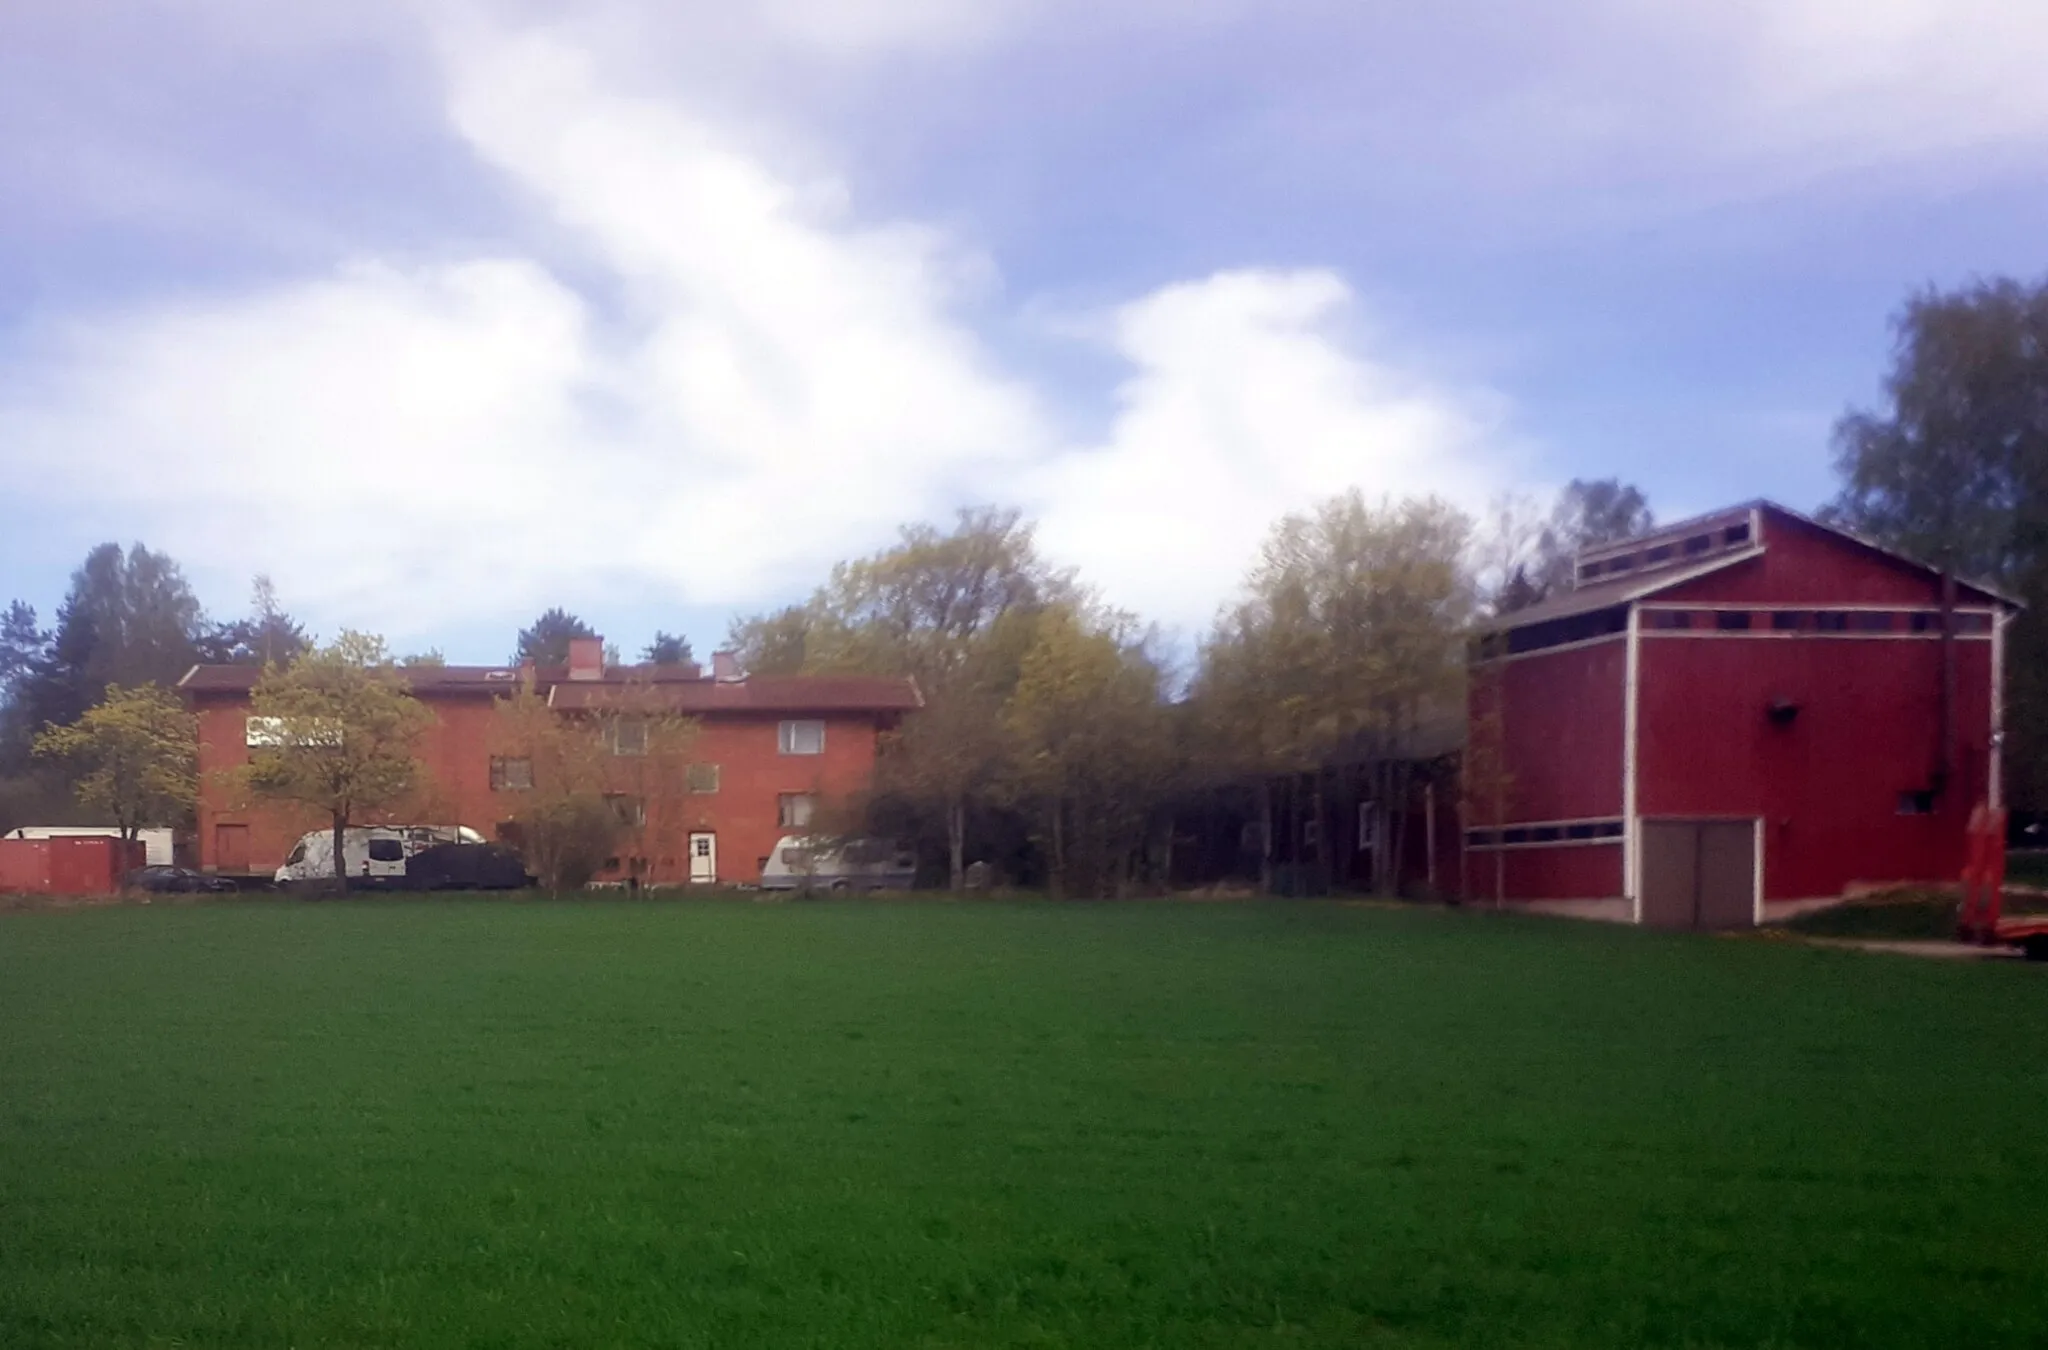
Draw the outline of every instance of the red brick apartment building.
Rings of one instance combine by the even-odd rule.
[[[1466,892],[1472,897],[1669,927],[1743,927],[1840,894],[1854,884],[1953,880],[1961,869],[1971,808],[1998,800],[2002,657],[2011,601],[1975,585],[1945,586],[1937,571],[1767,502],[1728,509],[1580,555],[1575,589],[1502,618],[1474,652],[1466,759]]]
[[[607,667],[597,640],[577,640],[567,668],[439,667],[407,670],[413,694],[435,715],[416,752],[428,772],[427,805],[386,823],[466,825],[494,838],[507,838],[532,768],[503,755],[497,708],[528,680],[556,713],[572,718],[625,709],[686,716],[696,723],[684,783],[650,783],[636,754],[644,739],[616,737],[607,785],[632,827],[607,881],[635,877],[650,884],[753,883],[780,836],[802,830],[819,805],[856,795],[871,781],[880,736],[922,703],[914,683],[906,679],[826,676],[742,677],[719,658],[710,677],[694,666]],[[196,819],[199,866],[215,873],[267,877],[280,866],[302,833],[327,823],[278,808],[236,802],[219,772],[245,764],[265,733],[250,717],[250,694],[260,672],[248,666],[198,666],[179,685],[200,721],[202,792]]]

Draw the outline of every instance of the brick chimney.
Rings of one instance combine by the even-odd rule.
[[[712,658],[712,673],[714,680],[726,682],[738,681],[744,678],[736,652],[723,650],[714,652]]]
[[[569,663],[568,678],[573,681],[594,681],[602,679],[604,666],[603,642],[600,637],[586,638],[571,638],[569,645]]]

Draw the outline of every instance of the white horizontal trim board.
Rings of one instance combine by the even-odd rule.
[[[1756,629],[1659,629],[1645,626],[1641,636],[1656,639],[1743,639],[1885,641],[1935,641],[1944,636],[1937,632],[1894,631],[1890,632]],[[1990,633],[1958,633],[1953,635],[1958,642],[1990,642]]]
[[[1874,604],[1807,602],[1789,603],[1739,602],[1686,602],[1682,600],[1645,600],[1637,602],[1644,610],[1667,611],[1692,611],[1831,612],[1887,612],[1940,614],[1940,606],[1909,603]],[[1991,615],[1999,612],[1991,606],[1955,606],[1954,613]]]

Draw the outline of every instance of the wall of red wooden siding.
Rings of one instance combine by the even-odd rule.
[[[1610,900],[1623,895],[1622,850],[1619,841],[1612,843],[1470,852],[1466,861],[1467,896],[1474,901],[1485,902],[1502,895],[1508,901]]]
[[[1705,603],[1762,603],[1821,607],[1859,605],[1930,605],[1939,601],[1939,581],[1926,573],[1793,518],[1765,512],[1763,555],[1701,578],[1654,599],[1656,603],[1676,603],[1680,598]],[[1979,605],[1987,603],[1985,596],[1964,590],[1959,602]]]
[[[1965,639],[1956,641],[1960,758],[1953,786],[1930,817],[1897,815],[1899,794],[1926,787],[1940,744],[1941,643],[1935,639],[1827,637],[1667,637],[1645,633],[1640,643],[1639,811],[1648,816],[1763,816],[1767,901],[1835,896],[1852,882],[1951,879],[1960,871],[1965,817],[1988,788],[1991,642]],[[1798,716],[1782,727],[1765,716],[1772,699],[1798,703]]]
[[[1586,647],[1528,655],[1476,671],[1471,682],[1472,740],[1500,735],[1509,769],[1504,823],[1618,817],[1622,812],[1623,708],[1626,642],[1618,638]],[[1496,823],[1491,790],[1479,789],[1473,809],[1474,824]],[[1505,711],[1495,722],[1496,697]]]

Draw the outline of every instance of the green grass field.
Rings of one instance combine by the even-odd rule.
[[[2015,963],[1952,963],[1486,915],[1329,906],[266,902],[0,916],[0,1346],[706,1346],[2035,1346],[2048,1343],[2048,970]]]

